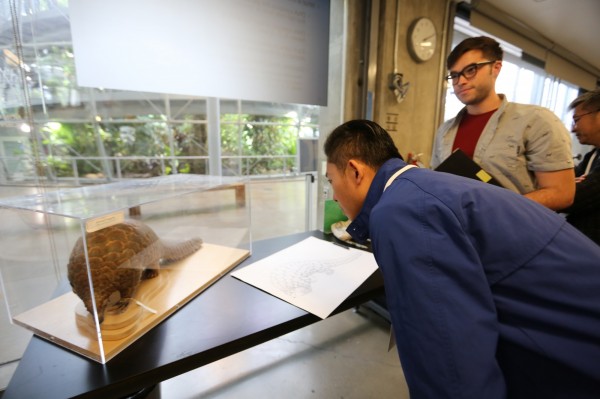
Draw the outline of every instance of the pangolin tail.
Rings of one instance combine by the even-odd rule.
[[[202,246],[203,241],[199,238],[194,238],[181,242],[174,243],[168,242],[163,242],[163,248],[161,260],[164,262],[171,262],[179,260],[184,258],[199,250]]]

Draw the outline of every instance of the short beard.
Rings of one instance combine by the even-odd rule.
[[[481,89],[475,88],[475,96],[465,101],[463,101],[460,97],[459,99],[463,104],[467,106],[470,105],[477,105],[484,101],[488,96],[490,91],[485,91],[484,93]]]

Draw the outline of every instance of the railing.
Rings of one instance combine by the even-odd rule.
[[[202,161],[205,173],[209,173],[209,156],[175,156],[169,157],[155,156],[83,157],[79,156],[59,157],[45,157],[40,161],[44,168],[36,168],[36,162],[31,158],[20,156],[10,157],[0,157],[0,184],[24,184],[46,180],[55,183],[68,183],[74,185],[105,182],[131,178],[137,178],[164,175],[172,173],[177,170],[177,164],[187,161]],[[276,177],[298,175],[298,160],[296,155],[264,155],[262,156],[222,156],[223,174],[228,176],[267,177]],[[127,162],[144,162],[155,167],[139,173],[132,173],[124,172]],[[253,170],[256,165],[265,161],[280,161],[282,165],[277,168],[268,168],[259,173],[247,173]],[[82,174],[78,163],[84,163],[95,172]],[[36,173],[40,169],[47,170],[45,176],[41,176]],[[62,165],[61,170],[57,169],[58,164]]]

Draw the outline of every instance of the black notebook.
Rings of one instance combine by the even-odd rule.
[[[466,155],[462,150],[457,149],[434,170],[440,171],[478,180],[499,186],[502,186],[497,180]]]

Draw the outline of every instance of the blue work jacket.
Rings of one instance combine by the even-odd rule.
[[[346,230],[359,242],[371,238],[374,255],[383,275],[387,302],[402,365],[412,398],[487,398],[542,397],[528,368],[541,379],[553,379],[547,369],[566,371],[585,382],[574,387],[572,382],[549,382],[546,387],[557,397],[588,397],[600,397],[600,248],[554,212],[514,192],[474,180],[425,169],[413,168],[404,172],[383,192],[387,180],[406,164],[398,158],[388,161],[378,170],[361,211]],[[580,396],[573,391],[578,386],[584,391]]]

